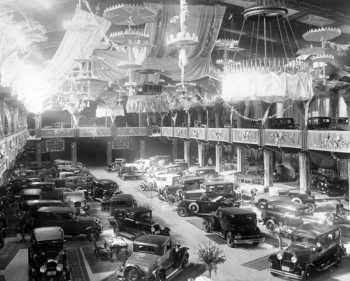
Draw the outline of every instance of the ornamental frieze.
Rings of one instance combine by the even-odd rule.
[[[161,130],[161,136],[168,137],[173,137],[173,127],[162,127]]]
[[[259,130],[257,129],[247,129],[241,128],[243,129],[232,129],[231,134],[231,142],[238,143],[242,143],[257,144],[258,146],[260,138],[259,135]]]
[[[282,147],[284,147],[301,148],[302,144],[301,137],[301,131],[297,130],[271,130],[267,129],[265,130],[264,131],[264,145]]]
[[[206,128],[190,128],[189,133],[189,138],[197,139],[206,140]]]
[[[44,138],[49,138],[66,137],[74,137],[74,129],[72,128],[59,128],[57,129],[41,129],[41,137]]]
[[[184,138],[188,138],[188,128],[186,127],[175,127],[174,130],[174,137]]]
[[[350,132],[346,131],[328,131],[324,132],[320,131],[308,131],[308,148],[310,149],[326,151],[333,151],[346,153],[350,153]]]
[[[209,128],[208,131],[208,140],[211,141],[215,141],[230,142],[230,129],[228,128]]]
[[[141,128],[137,127],[122,127],[124,128],[118,127],[120,128],[116,128],[116,136],[147,136],[149,133],[148,128],[142,127]]]
[[[112,129],[108,128],[88,127],[86,128],[79,128],[79,136],[82,137],[106,137],[111,136],[111,130]]]

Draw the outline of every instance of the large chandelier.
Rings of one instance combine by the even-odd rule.
[[[192,46],[198,43],[198,36],[195,34],[187,31],[186,21],[186,17],[188,13],[188,6],[185,0],[180,0],[180,30],[178,33],[170,35],[167,40],[167,44],[168,46],[177,48],[179,50],[178,63],[181,73],[180,83],[178,85],[178,91],[182,92],[186,92],[185,73],[185,66],[187,65],[188,57],[187,59],[186,47]]]

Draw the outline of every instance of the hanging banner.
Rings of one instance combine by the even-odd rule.
[[[60,138],[52,138],[54,139],[49,139],[45,140],[45,147],[44,151],[47,152],[57,152],[64,151],[65,149],[65,143],[64,139]]]
[[[113,149],[130,149],[130,138],[128,137],[115,137],[113,140],[112,150]]]

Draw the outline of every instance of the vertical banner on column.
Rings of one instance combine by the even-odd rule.
[[[126,149],[130,149],[130,138],[125,136],[126,137],[122,136],[118,137],[113,138],[112,149],[119,150]]]

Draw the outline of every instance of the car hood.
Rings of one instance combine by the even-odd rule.
[[[296,256],[297,257],[299,261],[305,261],[309,259],[313,252],[314,245],[306,243],[302,243],[298,244],[293,244],[288,247],[285,251],[284,253],[289,253]]]
[[[153,271],[157,264],[157,259],[158,261],[159,256],[152,254],[136,252],[135,252],[131,254],[126,263],[126,267],[131,266],[135,266],[139,268],[146,273],[149,273]]]

